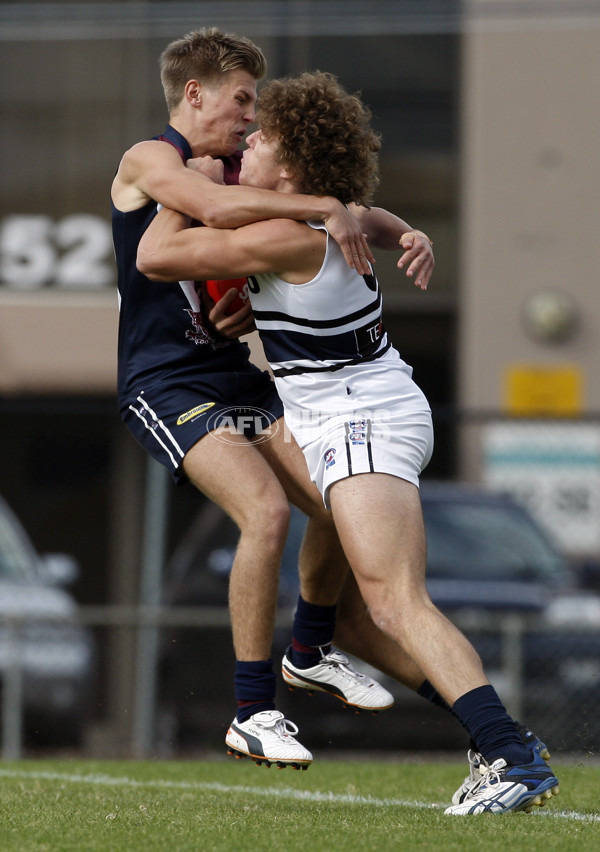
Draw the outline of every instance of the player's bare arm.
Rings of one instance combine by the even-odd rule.
[[[359,221],[335,198],[308,195],[279,193],[253,187],[227,186],[216,183],[196,169],[186,168],[176,150],[164,141],[150,140],[136,144],[124,155],[112,188],[112,199],[117,209],[125,212],[137,209],[152,199],[164,206],[178,210],[192,218],[214,228],[234,228],[264,219],[288,218],[300,221],[314,219],[324,221],[329,232],[340,246],[349,265],[362,274],[369,273],[368,263],[373,257]]]
[[[123,157],[112,187],[112,199],[117,208],[124,211],[137,209],[152,200],[162,205],[177,209],[196,220],[211,223],[214,210],[219,211],[219,198],[223,197],[223,163],[208,156],[193,158],[187,168],[174,147],[162,141],[148,140],[131,147]]]
[[[413,229],[403,220],[383,208],[374,207],[369,209],[355,205],[350,205],[350,209],[360,222],[372,246],[387,250],[397,250],[399,245],[404,250],[397,264],[399,269],[406,269],[407,278],[415,278],[415,285],[424,290],[427,289],[435,264],[431,240],[421,231]]]
[[[325,249],[325,235],[310,228],[305,224],[288,219],[276,219],[258,222],[236,229],[189,228],[189,219],[173,210],[163,209],[157,215],[146,231],[138,246],[137,263],[138,269],[149,278],[156,281],[199,280],[210,278],[232,278],[272,271],[292,283],[304,283],[316,275],[322,263]]]

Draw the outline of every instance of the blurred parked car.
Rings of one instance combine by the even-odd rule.
[[[434,602],[465,630],[481,655],[487,673],[506,702],[518,705],[524,720],[557,748],[583,750],[600,746],[600,721],[597,710],[600,697],[600,596],[583,585],[598,575],[589,564],[582,573],[579,566],[572,565],[527,511],[509,495],[446,483],[423,483],[423,503],[428,545],[428,587]],[[522,692],[515,697],[510,677],[521,678]]]
[[[488,674],[507,703],[520,709],[523,719],[542,735],[556,750],[600,747],[600,596],[579,586],[579,576],[526,510],[509,496],[465,485],[423,481],[421,491],[428,543],[428,585],[433,600],[467,633],[481,655]],[[282,684],[278,690],[278,706],[301,728],[301,738],[309,747],[396,748],[450,748],[467,746],[466,735],[454,719],[389,679],[383,679],[396,698],[396,706],[375,719],[356,717],[330,697],[297,692],[290,695]],[[179,631],[169,635],[162,660],[161,701],[171,721],[170,729],[182,744],[218,745],[235,710],[233,698],[233,655],[230,632],[227,627]],[[176,571],[171,571],[166,597],[171,604],[226,604],[227,584],[237,537],[235,525],[218,511],[208,539],[202,539],[203,523],[178,554]],[[280,604],[291,614],[297,597],[297,553],[305,523],[301,513],[294,513],[281,575]],[[278,663],[290,639],[291,617],[275,634],[274,659]]]
[[[77,604],[71,595],[59,586],[76,580],[78,569],[72,557],[65,554],[38,555],[20,522],[4,500],[0,499],[0,675],[3,689],[7,688],[7,674],[18,666],[21,673],[24,729],[27,742],[38,743],[76,744],[81,736],[84,724],[90,713],[95,656],[94,644],[90,633],[76,623]]]

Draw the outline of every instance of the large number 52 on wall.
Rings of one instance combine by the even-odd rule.
[[[93,214],[72,214],[56,221],[45,215],[14,215],[6,217],[0,224],[0,286],[23,291],[52,287],[75,290],[103,289],[112,286],[115,281],[112,240],[109,222]]]

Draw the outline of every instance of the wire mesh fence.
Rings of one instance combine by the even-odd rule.
[[[96,757],[123,755],[140,757],[179,755],[187,751],[219,749],[235,708],[233,697],[233,664],[228,613],[224,607],[201,608],[83,607],[75,619],[40,622],[32,634],[32,625],[13,619],[0,625],[0,659],[2,679],[2,759],[17,759],[30,752],[38,733],[45,732],[41,743],[48,746],[70,743],[71,748]],[[552,625],[526,614],[487,614],[471,612],[452,618],[474,644],[511,715],[531,726],[554,752],[596,752],[600,750],[600,625],[574,617]],[[278,706],[301,725],[304,739],[313,746],[330,749],[377,750],[453,749],[466,747],[468,738],[454,719],[386,677],[379,676],[396,697],[395,707],[372,720],[354,716],[330,696],[319,696],[307,703],[304,696],[289,695],[281,684],[278,689]],[[51,647],[51,630],[74,630],[93,631],[93,648],[80,675],[82,690],[57,668]],[[278,660],[290,635],[291,613],[280,611],[273,658]],[[63,699],[58,713],[52,691]]]

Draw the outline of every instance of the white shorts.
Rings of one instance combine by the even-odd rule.
[[[328,490],[336,481],[357,474],[373,472],[392,474],[418,486],[420,474],[430,460],[433,449],[433,428],[430,408],[424,395],[412,379],[410,370],[393,350],[378,360],[324,375],[315,376],[301,388],[295,383],[293,396],[284,401],[286,422],[304,454],[310,475],[322,494],[325,505],[329,509]]]

